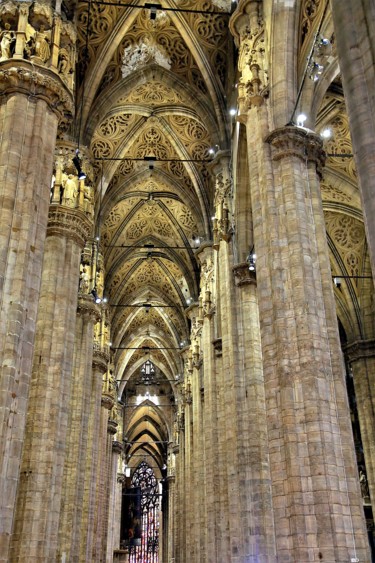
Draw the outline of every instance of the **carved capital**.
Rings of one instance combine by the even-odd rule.
[[[103,350],[96,349],[94,348],[92,361],[93,369],[97,370],[102,376],[106,372],[108,368],[108,364],[110,359],[108,354]]]
[[[100,310],[98,306],[94,301],[92,295],[87,295],[79,294],[78,300],[77,311],[77,315],[87,316],[93,323],[97,322],[100,318]]]
[[[344,350],[349,362],[352,363],[363,359],[374,358],[375,356],[375,339],[370,339],[368,340],[359,340],[351,343],[346,346]]]
[[[119,454],[119,455],[123,452],[124,448],[122,443],[116,440],[112,442],[112,449],[113,453]]]
[[[249,264],[246,262],[240,263],[232,267],[232,269],[235,279],[235,283],[237,287],[241,287],[247,285],[257,285],[255,272],[249,270]]]
[[[101,406],[106,409],[109,410],[111,410],[112,409],[114,405],[114,401],[113,397],[106,395],[102,395],[101,400]]]
[[[58,205],[50,205],[47,229],[47,236],[57,236],[67,238],[72,240],[83,250],[86,241],[90,235],[92,230],[92,221],[82,212],[80,210]]]
[[[107,432],[112,435],[115,435],[117,432],[118,426],[119,426],[117,422],[111,419],[108,420]]]
[[[269,143],[273,149],[273,159],[275,161],[290,157],[298,157],[304,162],[309,161],[315,163],[318,175],[322,177],[322,171],[325,161],[325,156],[322,139],[317,135],[311,131],[301,127],[291,126],[286,126],[275,130],[266,137],[265,141]]]
[[[22,93],[29,97],[44,100],[48,106],[57,116],[60,122],[68,122],[73,117],[74,111],[73,97],[71,93],[59,76],[49,69],[36,64],[32,64],[24,60],[18,60],[10,59],[0,63],[0,93],[6,95],[16,93]]]
[[[121,473],[118,473],[117,476],[117,483],[122,484],[122,485],[125,484],[126,480],[126,478],[125,474]]]

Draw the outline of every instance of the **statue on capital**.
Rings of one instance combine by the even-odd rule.
[[[12,52],[16,39],[15,32],[11,30],[9,23],[5,23],[4,30],[0,32],[0,61],[6,60],[12,58]]]

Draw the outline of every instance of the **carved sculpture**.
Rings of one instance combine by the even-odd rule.
[[[123,79],[139,68],[141,68],[149,64],[155,63],[169,70],[171,67],[171,63],[163,47],[147,36],[145,36],[135,45],[128,46],[124,51],[122,60],[123,64],[121,71]]]
[[[15,33],[10,28],[10,24],[6,22],[5,28],[0,34],[0,61],[2,61],[11,58],[13,54],[13,51],[16,39]]]

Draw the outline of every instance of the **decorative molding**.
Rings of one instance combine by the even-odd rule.
[[[111,419],[109,419],[108,422],[107,432],[112,435],[115,435],[117,432],[118,426],[119,426],[117,422]]]
[[[94,348],[93,353],[92,365],[94,369],[98,370],[102,376],[106,371],[107,371],[110,358],[108,353],[103,350],[99,350]]]
[[[60,122],[66,122],[73,118],[74,110],[73,96],[61,79],[52,71],[36,64],[32,64],[23,60],[18,60],[15,67],[15,60],[11,59],[0,63],[0,94],[7,95],[15,93],[21,93],[31,97],[43,100],[47,103],[49,107],[58,117]]]
[[[353,363],[362,359],[367,359],[375,357],[375,339],[371,339],[367,340],[359,340],[349,344],[344,347],[344,351],[348,359],[349,363]]]
[[[47,236],[58,236],[73,240],[82,250],[86,242],[92,231],[92,221],[81,210],[58,205],[51,205],[49,209],[49,213],[47,229]]]
[[[322,172],[325,162],[325,154],[323,148],[323,142],[321,138],[310,130],[301,127],[293,126],[287,126],[277,129],[272,132],[266,137],[265,142],[269,143],[273,149],[273,160],[276,161],[289,157],[295,156],[305,162],[310,161],[315,163],[318,175],[322,178]]]
[[[110,396],[106,395],[102,395],[101,400],[101,406],[106,409],[109,410],[110,410],[113,408],[114,404],[115,403],[113,398]],[[115,424],[117,424],[116,422]]]
[[[89,317],[93,323],[100,321],[100,310],[97,304],[95,303],[92,295],[79,293],[78,297],[77,314],[84,316],[84,315]]]
[[[112,452],[120,455],[123,452],[124,448],[123,444],[119,441],[115,440],[112,443]]]
[[[236,287],[241,287],[247,285],[257,285],[256,276],[255,272],[249,270],[249,265],[246,261],[235,265],[232,268],[235,280]]]

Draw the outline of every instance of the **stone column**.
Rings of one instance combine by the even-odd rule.
[[[276,538],[276,550],[278,558],[296,561],[330,561],[370,560],[358,480],[340,349],[319,182],[322,161],[321,140],[311,132],[297,127],[284,127],[269,133],[270,114],[264,95],[265,77],[263,73],[264,34],[259,2],[251,1],[241,3],[232,20],[231,26],[239,44],[241,65],[240,116],[247,126],[250,185],[254,223],[254,239],[257,258],[257,277],[271,476]],[[249,13],[243,11],[245,3]]]
[[[168,537],[167,546],[168,546],[167,553],[167,558],[168,563],[175,561],[175,513],[176,509],[175,494],[175,475],[167,475],[168,487],[168,522],[167,539]]]
[[[192,372],[192,359],[190,355],[190,349],[186,348],[182,353],[184,362],[184,410],[183,408],[184,417],[182,422],[184,439],[183,456],[183,470],[184,480],[181,487],[181,498],[183,505],[183,516],[181,520],[182,534],[181,543],[182,563],[188,563],[188,555],[191,550],[191,532],[193,524],[193,512],[194,508],[192,492],[193,488],[192,451],[192,423],[191,425],[192,409],[191,376]]]
[[[363,0],[357,4],[343,2],[339,0],[332,0],[332,12],[335,30],[335,37],[349,120],[351,135],[359,182],[367,239],[369,246],[373,274],[375,278],[375,199],[373,195],[375,188],[375,152],[374,148],[375,124],[374,106],[375,102],[375,64],[373,47],[375,40],[374,7],[372,0]]]
[[[366,466],[365,479],[367,474],[368,491],[372,506],[373,514],[375,514],[375,418],[374,414],[375,410],[375,344],[374,340],[368,340],[364,341],[357,341],[347,346],[345,352],[352,369],[357,407]],[[365,497],[365,484],[361,475],[363,484],[361,488],[362,497]]]
[[[204,510],[202,510],[202,500],[204,496],[203,466],[204,462],[203,446],[202,417],[201,373],[202,359],[200,341],[200,337],[203,323],[202,314],[202,307],[194,305],[187,310],[187,314],[191,321],[192,325],[190,338],[191,342],[189,356],[189,366],[191,373],[191,440],[190,444],[191,466],[190,514],[189,515],[190,524],[187,529],[187,538],[189,542],[191,558],[198,563],[204,560],[204,540],[205,526],[202,525],[201,518],[204,514]]]
[[[13,539],[11,547],[11,561],[52,561],[57,557],[57,540],[60,518],[60,509],[63,492],[63,474],[67,442],[69,411],[72,387],[73,353],[77,303],[77,289],[79,281],[79,267],[81,251],[92,227],[92,223],[80,209],[51,204],[50,208],[44,257],[32,376],[24,446]]]
[[[259,307],[257,295],[256,276],[254,271],[249,271],[249,263],[239,263],[233,267],[238,297],[235,301],[237,305],[239,332],[239,344],[243,361],[244,378],[243,397],[243,407],[244,430],[242,446],[242,456],[247,460],[244,479],[243,496],[245,500],[242,517],[245,534],[245,540],[248,547],[246,552],[248,561],[274,562],[276,556],[275,533],[274,528],[271,477],[269,463],[268,436],[265,402],[265,396],[259,318]]]
[[[117,423],[111,419],[110,414],[117,400],[115,386],[111,367],[104,376],[103,383],[102,399],[100,413],[100,428],[97,438],[99,443],[98,460],[98,476],[95,503],[95,517],[94,540],[92,559],[93,562],[101,562],[106,560],[106,544],[108,529],[108,511],[109,489],[109,480],[110,462],[112,455],[112,445],[113,437],[117,431]]]
[[[122,489],[121,482],[120,485],[120,491],[118,486],[119,484],[117,479],[121,462],[121,454],[123,451],[123,443],[115,439],[112,443],[112,451],[110,472],[109,479],[109,496],[108,525],[107,554],[106,559],[107,563],[111,563],[113,560],[113,553],[114,549],[119,548],[119,540],[117,544],[115,542],[116,535],[119,538],[120,521],[118,511],[116,509],[118,505],[118,500],[117,495],[120,494],[120,498],[121,500]],[[120,519],[121,517],[121,507],[120,509]]]
[[[90,401],[86,459],[84,491],[83,501],[82,532],[80,550],[80,561],[90,561],[92,557],[95,537],[96,505],[97,492],[99,488],[100,462],[100,431],[103,376],[108,371],[109,356],[106,350],[99,347],[94,347],[92,368]]]
[[[99,306],[94,302],[92,295],[87,295],[80,293],[79,295],[74,347],[74,357],[72,379],[72,389],[69,410],[67,445],[67,455],[65,460],[63,486],[64,495],[61,506],[59,530],[59,556],[73,563],[79,561],[80,545],[87,532],[83,527],[84,495],[87,464],[87,453],[90,448],[89,439],[89,423],[90,409],[92,405],[92,393],[93,333],[94,323],[99,320],[100,316]],[[93,399],[97,401],[100,396],[96,395]]]
[[[0,7],[1,27],[8,23],[10,36],[17,39],[8,53],[2,53],[0,59],[0,192],[0,305],[0,458],[1,462],[0,507],[2,522],[0,534],[0,561],[8,560],[9,542],[14,522],[14,514],[31,374],[37,309],[40,289],[43,252],[48,218],[50,183],[58,122],[70,120],[73,111],[72,92],[54,67],[47,68],[44,62],[31,64],[29,60],[22,60],[24,29],[28,23],[30,3],[2,2]],[[13,27],[15,15],[18,20],[18,28]],[[36,23],[32,19],[29,30]],[[35,2],[36,11],[39,2]]]

